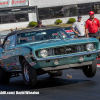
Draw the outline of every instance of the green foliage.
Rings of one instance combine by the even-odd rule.
[[[74,18],[70,18],[68,21],[68,23],[72,23],[76,22],[76,19]]]
[[[62,23],[62,20],[58,19],[55,21],[55,24],[58,24]]]
[[[32,21],[29,23],[29,27],[33,27],[37,25],[37,22]]]

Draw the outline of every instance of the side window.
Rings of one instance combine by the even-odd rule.
[[[12,35],[8,37],[4,46],[5,49],[9,49],[11,47],[15,46],[15,35]]]

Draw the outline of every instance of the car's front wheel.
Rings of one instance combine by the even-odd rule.
[[[37,81],[37,71],[29,65],[27,61],[24,59],[23,60],[21,64],[22,66],[22,74],[24,82],[26,85],[31,86],[35,85]]]
[[[83,68],[83,72],[87,77],[91,77],[95,76],[97,67],[97,65],[96,58],[92,63],[91,65],[84,66]]]
[[[61,76],[63,72],[62,70],[58,71],[51,71],[47,73],[50,75],[50,77]]]
[[[0,84],[8,84],[11,76],[11,73],[10,72],[6,72],[1,66],[0,68]]]

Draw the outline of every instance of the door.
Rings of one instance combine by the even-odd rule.
[[[2,67],[6,67],[4,68],[8,70],[12,69],[13,65],[14,67],[13,63],[14,49],[14,48],[16,45],[16,35],[12,35],[7,38],[3,47],[4,48],[2,52]]]

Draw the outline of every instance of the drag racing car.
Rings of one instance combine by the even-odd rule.
[[[18,74],[21,73],[23,77],[23,79],[26,85],[32,86],[36,84],[37,80],[37,76],[47,73],[52,77],[57,76],[61,76],[63,72],[64,69],[68,69],[70,68],[75,69],[79,69],[83,70],[83,73],[88,77],[93,77],[96,73],[97,64],[96,61],[96,57],[98,56],[99,50],[99,42],[97,39],[93,38],[81,38],[83,39],[71,38],[65,31],[65,30],[60,27],[44,27],[42,28],[36,28],[14,31],[10,33],[6,36],[0,49],[0,83],[2,84],[9,83],[10,78],[16,73]]]

